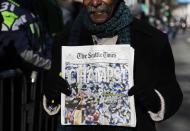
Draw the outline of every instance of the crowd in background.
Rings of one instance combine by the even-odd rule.
[[[137,18],[141,19],[146,22],[160,30],[168,35],[170,41],[175,40],[176,37],[179,32],[183,32],[184,33],[188,27],[189,26],[187,22],[187,17],[186,15],[180,16],[174,15],[172,12],[172,7],[171,7],[167,4],[163,2],[157,10],[155,6],[151,6],[151,8],[150,8],[148,13],[147,9],[148,11],[146,4],[142,3],[137,3],[139,4],[135,5],[132,7],[130,8],[133,10],[134,14]]]

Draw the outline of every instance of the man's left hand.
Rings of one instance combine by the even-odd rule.
[[[161,102],[159,97],[155,91],[154,89],[150,88],[142,88],[135,86],[134,86],[129,90],[128,95],[130,96],[134,95],[136,101],[137,101],[143,105],[146,109],[147,111],[151,111],[155,113],[156,113],[160,110],[161,106]]]

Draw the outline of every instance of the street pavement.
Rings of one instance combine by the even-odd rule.
[[[161,123],[158,123],[157,126],[157,131],[190,131],[190,32],[188,29],[188,31],[184,33],[180,32],[175,40],[171,44],[174,57],[175,60],[176,70],[177,79],[180,85],[184,96],[182,105],[177,113],[169,119]]]

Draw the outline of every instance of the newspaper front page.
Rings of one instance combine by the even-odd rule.
[[[128,45],[95,45],[91,46],[62,46],[62,70],[63,78],[67,80],[73,90],[71,96],[65,96],[63,93],[61,96],[61,125],[102,125],[119,126],[136,127],[136,115],[134,101],[134,97],[132,96],[129,97],[128,94],[129,89],[133,86],[133,77],[134,49]]]

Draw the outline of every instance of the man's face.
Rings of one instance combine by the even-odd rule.
[[[114,8],[116,4],[115,5],[116,1],[115,3],[116,0],[83,0],[83,3],[87,10],[92,21],[97,24],[100,24],[105,22],[112,16]]]

